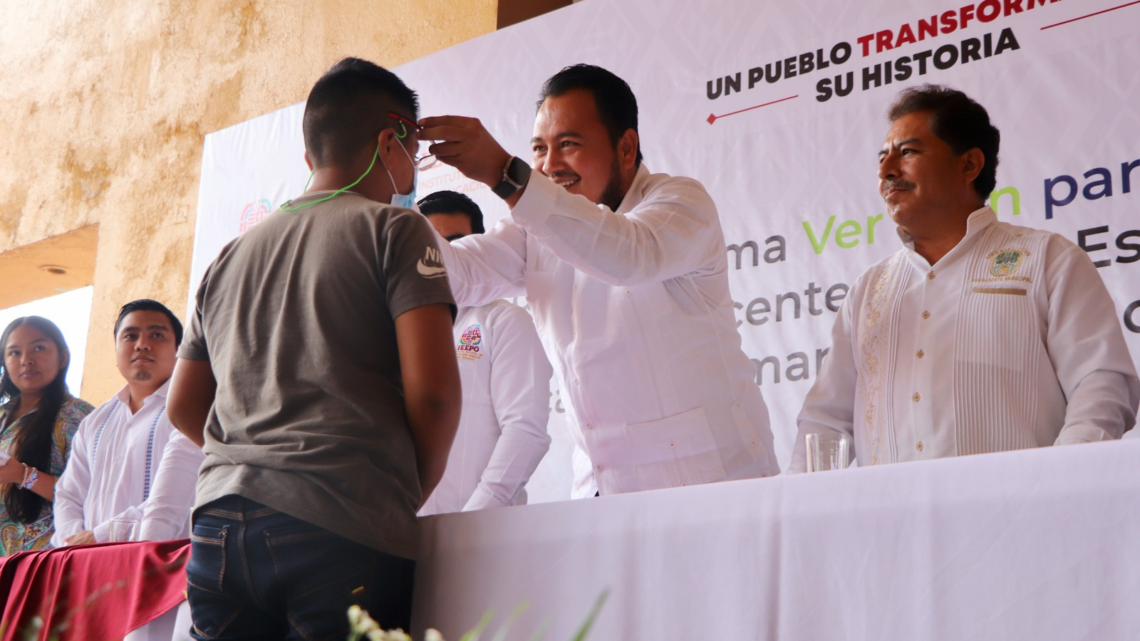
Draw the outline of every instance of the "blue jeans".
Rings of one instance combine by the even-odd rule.
[[[347,610],[353,603],[366,609],[385,629],[402,628],[409,631],[415,561],[389,555],[248,499],[231,494],[197,509],[193,523],[191,559],[187,567],[188,595],[193,621],[193,639],[226,641],[272,639],[316,641],[343,640],[348,633]]]

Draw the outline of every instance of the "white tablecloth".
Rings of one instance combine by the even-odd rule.
[[[548,641],[566,640],[602,589],[611,591],[590,640],[644,641],[706,639],[899,639],[1090,640],[1140,639],[1140,439],[700,486],[426,518],[416,580],[414,627],[418,640],[425,626],[437,627],[454,641],[492,607],[497,624],[522,601],[530,605],[508,639],[526,639],[542,619],[549,617]]]

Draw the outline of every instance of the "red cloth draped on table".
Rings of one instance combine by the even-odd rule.
[[[0,593],[3,597],[3,614],[0,625],[0,641],[22,641],[26,639],[69,641],[107,641],[120,639],[130,631],[155,619],[180,603],[185,597],[186,580],[185,567],[190,555],[189,540],[101,544],[18,553],[0,560]],[[38,634],[28,634],[39,626]]]

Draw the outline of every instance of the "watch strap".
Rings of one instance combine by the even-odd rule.
[[[524,187],[529,180],[531,169],[523,160],[517,157],[512,157],[503,168],[502,179],[500,183],[491,188],[494,193],[501,198],[505,199],[511,196]]]

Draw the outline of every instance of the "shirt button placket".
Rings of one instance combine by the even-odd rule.
[[[915,353],[915,358],[919,361],[915,364],[914,377],[915,390],[912,396],[913,409],[911,414],[914,420],[914,436],[916,440],[916,450],[921,453],[924,448],[923,442],[919,439],[923,434],[923,430],[918,427],[928,425],[930,407],[918,405],[922,402],[922,394],[916,390],[925,388],[929,377],[929,371],[925,369],[925,351],[923,347],[918,347]],[[923,287],[923,298],[927,300],[936,293],[931,289],[934,285],[931,281],[936,280],[936,273],[932,268],[926,275],[927,285]],[[920,322],[916,332],[918,345],[920,346],[926,344],[927,326]],[[928,320],[931,316],[929,309],[924,309],[920,315],[922,320]]]

